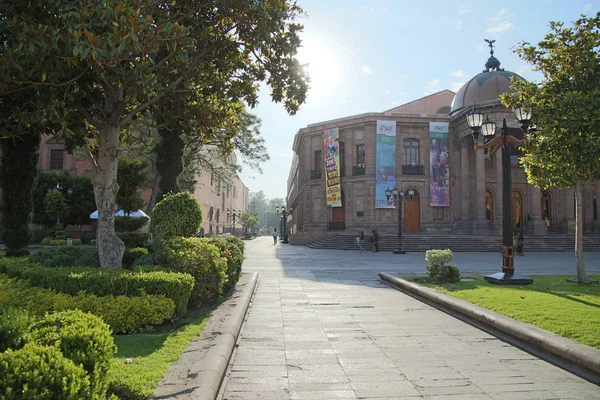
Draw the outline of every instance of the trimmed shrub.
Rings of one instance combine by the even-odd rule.
[[[154,254],[153,254],[149,252],[148,254],[140,256],[140,257],[136,259],[133,263],[133,267],[138,266],[155,266],[156,264],[155,260],[154,259]]]
[[[136,231],[146,225],[149,220],[145,217],[120,216],[115,216],[115,230],[119,232],[132,232]]]
[[[91,397],[93,399],[103,399],[108,387],[108,376],[111,360],[116,352],[116,348],[109,327],[97,316],[85,313],[79,310],[69,310],[45,316],[32,326],[32,339],[38,344],[46,346],[53,346],[60,350],[64,357],[71,360],[77,365],[81,365],[89,377]]]
[[[226,292],[233,288],[239,279],[242,270],[243,256],[243,252],[237,242],[241,242],[241,240],[234,237],[232,241],[230,237],[223,237],[219,236],[206,239],[203,239],[218,247],[221,252],[221,255],[227,259],[227,281],[223,290]]]
[[[149,246],[151,238],[151,234],[146,232],[117,232],[116,234],[124,243],[126,248],[130,249],[134,248],[138,248],[145,247]]]
[[[161,201],[157,203],[152,212],[151,227],[152,232],[157,234],[164,238],[175,236],[192,237],[196,235],[199,231],[203,221],[203,215],[202,206],[194,196],[188,192],[181,192],[175,194],[169,193],[165,195]]]
[[[213,304],[220,298],[223,293],[225,285],[227,281],[227,261],[222,256],[218,247],[203,239],[194,238],[175,237],[162,242],[163,253],[167,266],[181,272],[186,272],[194,277],[195,283],[194,290],[190,298],[189,305],[194,306]]]
[[[173,300],[164,296],[144,295],[136,297],[118,296],[97,296],[90,294],[82,293],[72,296],[47,289],[29,286],[23,282],[17,282],[13,279],[9,279],[0,275],[0,308],[8,307],[21,308],[28,310],[31,314],[40,316],[53,311],[62,311],[70,309],[78,309],[98,316],[111,327],[114,333],[128,333],[137,331],[148,325],[158,325],[173,317],[175,312],[175,304]]]
[[[46,235],[44,231],[42,230],[32,230],[30,231],[31,235],[30,244],[35,244],[42,243],[40,242],[44,239]]]
[[[47,268],[21,260],[1,259],[0,264],[0,273],[4,273],[10,277],[27,281],[30,285],[58,291],[65,294],[76,296],[81,292],[85,292],[99,296],[125,296],[164,295],[173,301],[180,315],[184,313],[194,285],[194,278],[188,274],[171,271],[152,270],[156,267],[149,267],[143,272],[83,268],[61,267]]]
[[[427,269],[428,271],[430,281],[434,283],[454,283],[460,280],[460,272],[457,267],[445,265],[453,259],[453,252],[449,249],[441,250],[437,249],[426,251],[425,259],[428,263]]]
[[[79,400],[91,398],[89,378],[83,368],[75,364],[72,360],[65,358],[57,348],[30,344],[18,350],[9,350],[0,354],[0,398],[5,400],[44,399]]]
[[[2,311],[0,321],[0,353],[1,353],[9,349],[21,349],[26,343],[30,341],[30,326],[32,322],[32,319],[26,310],[13,308],[9,308]]]
[[[32,262],[36,262],[48,267],[69,266],[94,267],[99,267],[100,265],[98,254],[96,249],[76,247],[74,246],[60,246],[56,248],[43,249],[30,256],[29,260]]]
[[[92,232],[86,232],[82,234],[82,244],[90,244],[92,240],[96,239],[96,233]]]
[[[128,267],[132,266],[135,261],[139,258],[145,255],[148,255],[148,249],[144,248],[133,248],[129,249],[126,249],[123,257],[123,261],[122,262],[124,267]]]
[[[225,240],[229,243],[238,247],[242,255],[244,254],[245,246],[244,242],[239,238],[235,236],[224,236]]]

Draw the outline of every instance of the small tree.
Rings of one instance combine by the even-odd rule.
[[[117,194],[116,200],[119,207],[127,215],[134,211],[136,211],[144,206],[144,200],[137,190],[146,187],[150,182],[150,174],[148,170],[148,166],[146,160],[123,157],[119,162],[117,181],[119,186],[119,190]]]
[[[259,221],[259,217],[257,213],[256,212],[248,211],[249,210],[245,211],[239,216],[238,221],[244,228],[245,232],[250,228],[251,228],[257,225]]]
[[[57,190],[52,190],[46,193],[44,204],[46,213],[48,217],[56,221],[57,228],[60,224],[61,218],[65,218],[69,213],[69,208],[66,200],[64,196],[61,191]]]
[[[175,236],[192,237],[196,235],[199,231],[203,221],[203,217],[202,206],[194,196],[187,192],[181,192],[176,194],[166,194],[163,199],[153,209],[151,220],[151,230],[156,234],[164,238]]]

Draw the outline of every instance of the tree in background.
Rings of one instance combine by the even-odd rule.
[[[518,55],[542,73],[543,78],[540,84],[514,79],[511,85],[517,94],[504,94],[501,99],[506,106],[522,105],[532,110],[537,130],[529,136],[521,162],[524,167],[529,182],[540,188],[547,188],[551,186],[574,187],[576,210],[575,248],[577,259],[576,266],[579,283],[591,283],[586,275],[583,252],[583,182],[592,179],[600,179],[600,141],[598,137],[600,130],[600,56],[600,12],[593,17],[583,17],[574,22],[573,27],[566,27],[560,22],[550,22],[550,31],[537,46],[524,42],[516,50]]]
[[[238,217],[237,221],[244,227],[244,233],[248,232],[249,230],[258,224],[259,220],[258,214],[255,212],[249,211],[245,211]]]
[[[146,161],[142,159],[136,159],[128,157],[122,157],[119,161],[117,180],[119,187],[116,200],[119,208],[123,210],[126,215],[143,207],[145,202],[142,196],[138,193],[138,189],[146,188],[150,182],[150,174],[148,170],[148,166]]]
[[[51,190],[46,193],[44,203],[44,207],[46,215],[51,219],[55,221],[56,230],[60,228],[62,224],[61,219],[65,218],[69,213],[69,208],[66,200],[64,196],[60,190]]]

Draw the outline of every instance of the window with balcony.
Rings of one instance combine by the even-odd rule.
[[[413,139],[406,139],[403,141],[404,153],[404,165],[413,166],[420,165],[419,154],[419,140]]]
[[[63,169],[64,161],[64,151],[61,149],[51,149],[50,152],[50,169],[53,170],[61,170]]]
[[[353,170],[352,172],[353,176],[365,175],[366,163],[366,150],[364,144],[360,144],[356,146],[356,165],[353,166]]]

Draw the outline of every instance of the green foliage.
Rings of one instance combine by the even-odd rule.
[[[1,211],[2,238],[7,248],[6,256],[22,256],[28,254],[27,246],[30,241],[29,224],[31,220],[32,204],[32,197],[31,193],[37,172],[37,164],[39,156],[40,133],[30,133],[18,138],[0,138],[0,165]]]
[[[3,310],[0,314],[0,353],[4,352],[8,349],[12,349],[16,350],[21,348],[30,341],[30,326],[32,322],[32,319],[26,310],[14,308],[10,308]]]
[[[84,268],[55,267],[51,269],[21,260],[2,259],[0,263],[0,272],[20,280],[25,280],[34,286],[55,290],[65,294],[76,295],[83,291],[99,296],[141,296],[145,294],[156,295],[163,295],[173,300],[180,314],[185,310],[195,281],[190,275],[169,271],[151,271],[141,272]]]
[[[82,244],[91,244],[92,239],[96,239],[96,233],[92,232],[86,232],[82,234]]]
[[[137,247],[139,248],[132,248],[126,249],[123,258],[123,265],[124,267],[128,267],[132,266],[135,261],[139,258],[145,255],[148,255],[148,249],[146,248],[141,248]]]
[[[185,192],[174,194],[166,194],[162,200],[156,205],[152,212],[151,227],[152,231],[162,237],[167,238],[174,236],[192,237],[196,235],[199,231],[203,221],[203,214],[202,207],[198,201],[191,193]]]
[[[89,378],[91,395],[90,399],[103,399],[108,387],[108,373],[111,360],[116,351],[110,329],[99,317],[75,309],[48,315],[33,325],[32,330],[32,340],[38,344],[45,346],[53,346],[60,350],[64,357],[83,367]]]
[[[119,190],[116,197],[117,204],[126,214],[138,210],[144,206],[144,200],[137,190],[146,187],[150,182],[150,174],[148,170],[147,162],[141,159],[136,159],[127,157],[123,157],[119,161],[117,176],[117,182],[119,186]]]
[[[124,242],[126,248],[130,249],[133,248],[147,247],[150,244],[151,234],[147,232],[117,232],[117,236]]]
[[[120,216],[115,216],[115,230],[118,232],[132,232],[136,231],[144,226],[148,223],[148,219],[144,217]]]
[[[48,267],[72,266],[87,267],[99,267],[100,265],[96,249],[78,247],[74,246],[63,246],[67,242],[63,240],[64,243],[60,247],[54,248],[41,249],[36,253],[30,256],[29,260],[32,262],[36,262]],[[58,241],[52,241],[49,243],[56,242]]]
[[[163,254],[167,266],[181,272],[185,272],[193,276],[195,281],[195,285],[189,303],[192,306],[214,304],[222,296],[227,279],[227,261],[222,255],[218,247],[203,239],[193,238],[174,237],[163,241],[162,246]]]
[[[34,244],[41,243],[42,240],[46,237],[46,233],[42,230],[32,230],[30,231],[31,235],[30,244]]]
[[[45,399],[77,400],[91,398],[90,387],[90,382],[83,368],[63,356],[57,348],[31,344],[17,350],[9,350],[0,354],[0,398],[5,400]]]
[[[90,177],[83,175],[82,176],[70,175],[67,171],[55,172],[47,172],[41,171],[37,177],[33,191],[33,215],[32,219],[34,223],[52,227],[56,224],[56,219],[48,216],[45,211],[44,202],[45,197],[49,189],[54,190],[58,183],[61,192],[67,201],[69,210],[68,215],[60,219],[64,224],[77,225],[85,225],[90,223],[89,215],[96,210],[95,200],[92,183]],[[71,194],[68,193],[70,188]]]
[[[244,244],[240,239],[232,236],[224,237],[219,236],[205,239],[205,240],[219,248],[222,257],[227,258],[227,281],[224,288],[225,292],[233,288],[239,279],[241,273],[243,260],[244,260],[243,252]]]
[[[185,144],[178,132],[172,132],[172,125],[178,124],[180,130],[182,125],[175,122],[166,127],[158,128],[160,139],[155,147],[156,155],[156,167],[160,176],[159,185],[159,198],[168,193],[177,193],[181,191],[177,180],[183,171],[183,153]],[[160,116],[162,115],[157,113],[157,118],[160,124]],[[163,102],[172,100],[168,96]],[[168,113],[170,109],[163,109]]]
[[[246,229],[253,227],[257,225],[259,221],[259,218],[258,213],[250,211],[244,211],[238,218],[238,222],[243,225]]]
[[[58,190],[52,190],[46,193],[44,202],[44,206],[46,214],[49,218],[55,220],[57,224],[64,218],[68,215],[69,211],[67,202],[63,194]]]
[[[140,266],[156,266],[157,263],[154,258],[154,254],[152,253],[148,253],[148,254],[140,256],[140,257],[136,259],[133,263],[133,267]]]
[[[428,271],[430,281],[434,283],[453,283],[460,280],[460,271],[454,266],[445,265],[453,259],[453,253],[449,248],[444,250],[430,250],[426,251],[425,259],[428,263],[427,269]]]

